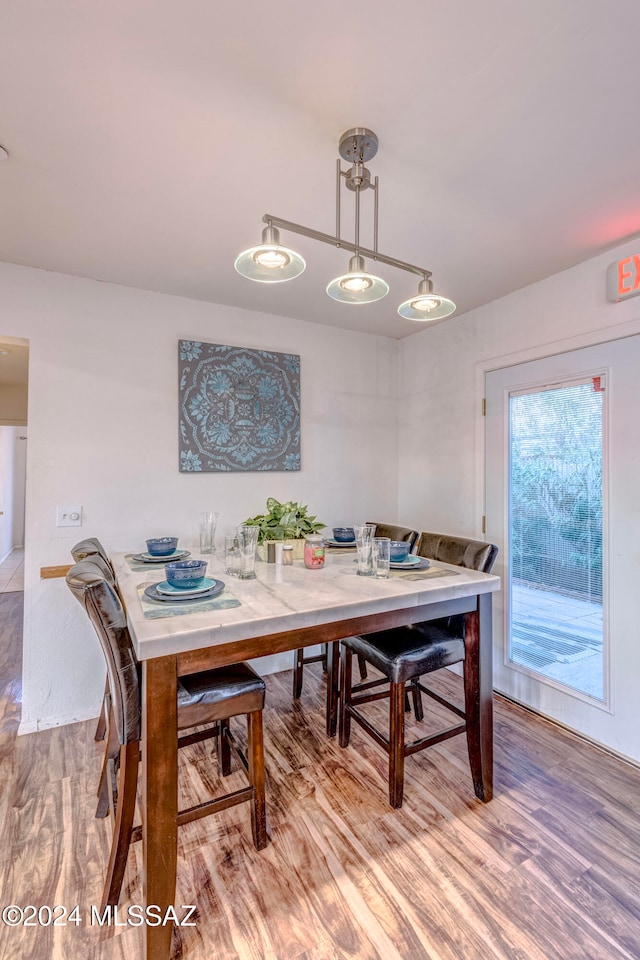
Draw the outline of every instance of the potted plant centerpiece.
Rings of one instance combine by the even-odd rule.
[[[268,560],[268,542],[286,542],[292,544],[294,559],[302,559],[304,555],[304,537],[309,534],[319,532],[327,525],[318,521],[316,516],[308,516],[308,507],[292,501],[281,503],[273,498],[269,498],[266,505],[267,509],[266,513],[249,518],[243,522],[247,525],[259,527],[257,555],[261,560]]]

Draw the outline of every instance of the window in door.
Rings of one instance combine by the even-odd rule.
[[[603,438],[604,376],[509,394],[509,486],[508,499],[509,549],[508,660],[512,666],[531,672],[598,700],[604,700],[603,567]]]

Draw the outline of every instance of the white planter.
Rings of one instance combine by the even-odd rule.
[[[257,558],[263,561],[267,561],[268,544],[273,543],[273,544],[278,543],[289,544],[293,546],[293,560],[300,560],[304,559],[304,554],[305,538],[301,539],[293,539],[281,541],[267,541],[257,544],[256,552]]]

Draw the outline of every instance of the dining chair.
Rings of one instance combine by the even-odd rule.
[[[115,585],[115,574],[107,553],[102,544],[97,538],[85,538],[71,548],[72,557],[76,563],[91,557],[97,556],[106,565],[112,576],[112,585]],[[105,688],[102,703],[94,736],[94,740],[101,741],[105,738],[109,705],[109,679],[107,674],[105,681]]]
[[[323,671],[327,673],[328,644],[322,644],[321,653],[316,655],[305,655],[305,648],[299,648],[294,651],[293,684],[293,699],[299,699],[302,691],[304,666],[316,662],[321,662]],[[394,525],[374,523],[375,529],[374,536],[385,537],[394,540],[410,541],[410,552],[413,552],[418,538],[418,532],[409,528]],[[361,679],[366,679],[367,675],[366,663],[364,659],[359,657],[359,664]]]
[[[468,749],[471,757],[472,742],[476,742],[477,732],[472,726],[477,713],[471,709],[479,694],[473,656],[466,657],[467,648],[477,649],[476,622],[469,613],[413,624],[341,641],[339,696],[339,743],[345,748],[349,745],[352,718],[389,754],[389,797],[392,808],[400,808],[403,803],[405,758],[445,739],[466,732]],[[488,573],[496,560],[498,548],[492,543],[427,532],[420,537],[419,555],[437,561]],[[461,723],[409,743],[405,742],[406,686],[410,684],[415,693],[414,705],[417,721],[424,719],[420,691],[462,719]],[[459,662],[464,665],[465,710],[460,708],[420,682],[423,676]],[[363,704],[389,697],[389,730],[387,735],[376,728],[359,709]],[[361,656],[383,674],[383,678],[352,684],[352,654]],[[388,684],[388,688],[381,692],[375,688]]]
[[[95,557],[90,556],[71,568],[65,579],[73,594],[86,611],[100,641],[107,665],[110,683],[111,701],[107,722],[108,728],[105,756],[109,754],[109,743],[114,735],[118,748],[114,756],[109,758],[109,805],[113,819],[113,835],[101,906],[118,905],[130,844],[142,838],[142,826],[133,827],[140,755],[141,715],[140,671],[120,598]],[[179,812],[177,821],[180,825],[248,800],[252,805],[252,837],[257,850],[267,845],[262,711],[265,698],[265,683],[246,662],[178,677],[177,724],[178,732],[203,725],[205,729],[178,736],[178,746],[182,747],[216,737],[219,770],[223,777],[231,773],[231,749],[236,753],[249,781],[248,786]],[[241,715],[246,717],[248,746],[245,754],[230,729],[230,718]]]
[[[99,556],[109,567],[113,572],[113,568],[111,564],[106,551],[102,544],[97,538],[86,538],[80,541],[71,548],[71,553],[76,563],[95,555]]]

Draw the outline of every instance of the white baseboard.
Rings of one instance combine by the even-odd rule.
[[[94,708],[81,713],[76,712],[55,717],[36,720],[21,721],[18,730],[18,736],[25,735],[56,727],[98,718],[98,710]],[[293,668],[293,651],[288,651],[283,653],[271,655],[250,661],[256,672],[263,676]]]
[[[287,651],[287,652],[265,656],[261,658],[248,661],[257,673],[262,676],[293,668],[294,651]]]
[[[93,708],[81,713],[67,714],[52,718],[48,718],[24,721],[21,722],[18,728],[18,736],[34,733],[44,730],[93,719],[97,719],[99,711]]]

